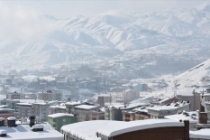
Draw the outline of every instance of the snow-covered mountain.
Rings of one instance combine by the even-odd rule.
[[[44,16],[49,22],[56,25],[48,34],[32,41],[28,40],[21,41],[19,40],[12,40],[6,41],[2,40],[0,43],[0,64],[5,65],[20,65],[24,66],[31,65],[49,65],[66,62],[75,63],[83,61],[90,61],[92,62],[104,59],[108,60],[119,54],[123,56],[124,53],[129,53],[134,54],[140,52],[149,52],[163,54],[182,56],[187,54],[192,57],[200,57],[207,58],[210,53],[209,49],[210,39],[210,2],[197,9],[188,9],[176,11],[165,11],[146,13],[126,13],[113,11],[89,17],[79,16],[75,16],[68,19],[57,19],[50,16]]]
[[[204,62],[198,65],[183,73],[179,75],[175,78],[175,81],[177,81],[177,85],[179,85],[179,88],[189,88],[202,87],[206,87],[210,86],[210,59],[209,59]]]

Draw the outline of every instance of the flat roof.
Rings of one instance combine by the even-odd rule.
[[[28,106],[32,106],[32,103],[16,103],[16,105],[21,105]]]
[[[48,117],[55,118],[63,117],[64,116],[68,116],[73,117],[75,115],[71,114],[61,113],[58,113],[54,114],[48,115]]]
[[[48,107],[51,108],[57,108],[62,109],[66,109],[66,106],[56,105]]]
[[[84,102],[80,101],[70,101],[72,102],[67,102],[66,105],[74,105],[72,106],[79,105],[80,105]]]
[[[36,139],[45,140],[63,140],[63,135],[57,131],[52,128],[49,124],[40,124],[44,126],[44,131],[35,132],[31,131],[31,127],[28,125],[19,125],[16,127],[11,127],[3,126],[5,127],[0,127],[1,129],[7,132],[7,137],[1,137],[0,139],[3,140],[38,140]]]
[[[179,108],[182,107],[188,106],[190,103],[188,103],[185,101],[181,103],[179,102],[175,103],[171,103],[171,104],[167,106],[168,105],[160,106],[148,107],[148,110],[154,110],[158,111],[165,110],[174,110]]]
[[[145,103],[130,103],[125,106],[125,104],[121,103],[110,103],[112,104],[108,103],[104,105],[108,106],[109,108],[113,107],[119,109],[126,110],[136,108],[142,106],[146,106],[149,104]]]
[[[76,109],[80,109],[89,110],[99,108],[99,106],[89,105],[79,105],[74,108]]]
[[[197,123],[199,118],[198,115],[199,117],[199,115],[197,111],[194,111],[190,112],[184,112],[186,113],[182,112],[181,114],[178,114],[166,116],[164,118],[178,121],[181,120],[189,120],[190,123]]]
[[[149,119],[147,120],[142,120],[127,122],[121,121],[101,120],[89,121],[81,122],[69,125],[66,125],[61,128],[61,130],[65,133],[67,133],[75,137],[79,140],[98,140],[102,139],[98,137],[96,135],[97,132],[99,136],[107,137],[106,138],[115,136],[130,132],[141,130],[153,128],[166,127],[172,127],[170,126],[179,127],[183,127],[185,123],[172,120],[164,119]]]
[[[210,140],[210,129],[200,129],[202,130],[194,131],[190,131],[190,138],[199,139],[201,139]]]

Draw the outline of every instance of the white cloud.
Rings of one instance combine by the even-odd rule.
[[[42,17],[42,14],[38,11],[34,9],[29,8],[20,6],[9,6],[5,3],[1,1],[0,2],[0,40],[3,41],[11,41],[15,40],[28,41],[44,37],[55,28],[55,24],[54,22]]]

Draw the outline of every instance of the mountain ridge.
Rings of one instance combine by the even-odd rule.
[[[202,9],[191,9],[187,10],[158,12],[144,13],[126,13],[113,11],[89,17],[81,16],[76,16],[66,19],[57,19],[49,15],[43,16],[57,26],[46,35],[47,36],[38,39],[31,42],[27,40],[23,42],[16,41],[4,43],[0,43],[0,53],[2,57],[0,57],[0,64],[4,65],[5,63],[9,63],[15,61],[16,59],[20,66],[22,62],[26,65],[31,64],[39,64],[48,65],[60,63],[69,59],[81,62],[83,58],[89,60],[89,57],[95,57],[95,59],[99,59],[105,57],[100,54],[108,54],[108,52],[113,52],[117,55],[128,53],[133,51],[152,52],[171,55],[183,56],[186,52],[191,52],[193,56],[200,53],[201,55],[195,57],[199,59],[201,57],[206,59],[210,53],[209,51],[204,51],[209,47],[210,39],[209,33],[210,25],[210,18],[209,20],[210,10],[207,9],[210,4],[206,4]],[[1,62],[6,59],[3,56],[11,57],[5,62]],[[110,55],[111,60],[115,55]],[[44,58],[44,54],[49,57]]]

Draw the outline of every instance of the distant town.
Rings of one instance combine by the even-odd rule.
[[[27,74],[15,71],[10,71],[10,73],[1,75],[0,124],[0,135],[1,139],[13,139],[15,138],[31,140],[37,139],[62,140],[109,140],[113,139],[122,140],[135,139],[140,136],[142,140],[160,140],[167,139],[174,140],[178,139],[187,140],[194,139],[205,140],[210,138],[210,135],[206,132],[210,130],[210,88],[207,86],[201,90],[189,90],[184,94],[178,91],[174,90],[174,94],[168,97],[162,96],[147,96],[159,90],[167,91],[168,83],[162,78],[139,80],[121,79],[102,74],[93,70],[85,65],[83,65],[76,70],[70,70],[64,67],[62,72],[50,71],[46,70]],[[26,136],[20,133],[25,132]]]

